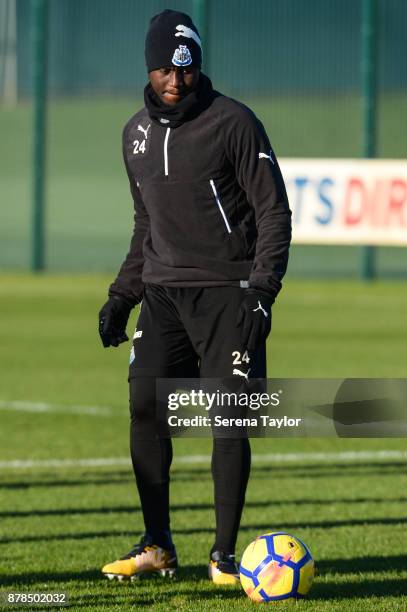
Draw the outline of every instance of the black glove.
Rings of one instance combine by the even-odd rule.
[[[271,296],[264,292],[254,289],[247,289],[239,310],[237,320],[237,325],[242,327],[242,348],[251,351],[256,351],[261,343],[265,341],[271,330],[271,306],[275,300]]]
[[[104,305],[99,313],[99,332],[104,348],[111,346],[117,347],[122,342],[128,341],[128,337],[126,334],[126,327],[130,313],[132,308],[132,304],[122,297],[117,295],[112,295]]]

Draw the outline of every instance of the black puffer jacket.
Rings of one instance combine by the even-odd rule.
[[[262,124],[246,106],[214,91],[209,103],[201,113],[173,128],[166,126],[167,119],[151,118],[146,107],[132,117],[123,131],[123,153],[135,207],[135,226],[129,252],[109,293],[124,296],[136,303],[140,301],[144,282],[171,286],[187,286],[248,285],[268,291],[275,298],[281,286],[281,280],[286,271],[291,233],[291,215],[281,172]]]

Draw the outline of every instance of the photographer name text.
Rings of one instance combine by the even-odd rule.
[[[168,425],[172,427],[210,427],[214,426],[221,427],[266,427],[279,429],[286,428],[299,427],[302,421],[302,418],[293,418],[286,416],[279,418],[275,418],[264,415],[259,415],[254,417],[246,418],[231,417],[229,418],[218,415],[212,418],[207,416],[198,415],[188,418],[175,415],[168,416]]]

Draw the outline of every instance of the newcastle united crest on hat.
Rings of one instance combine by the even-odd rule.
[[[186,45],[179,45],[178,49],[176,49],[172,58],[172,63],[177,66],[186,66],[192,64],[192,58],[189,50]]]
[[[202,63],[202,45],[198,31],[190,17],[184,13],[167,9],[162,12],[151,19],[150,26],[146,35],[145,52],[146,63],[148,72],[173,65],[178,67],[189,66],[200,68]]]

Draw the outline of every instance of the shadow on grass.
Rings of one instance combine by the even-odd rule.
[[[361,526],[402,525],[407,524],[407,517],[393,518],[378,517],[378,518],[326,521],[305,522],[303,521],[296,522],[272,523],[273,530],[279,530],[314,529],[323,528],[321,529]],[[134,531],[127,531],[110,529],[109,531],[54,534],[44,535],[9,537],[4,537],[0,539],[0,544],[26,543],[74,540],[80,540],[113,537],[113,536],[134,537]],[[172,529],[173,535],[184,535],[184,536],[207,533],[213,534],[214,530],[213,527],[195,527],[182,529],[176,528]],[[271,527],[270,523],[253,523],[240,526],[240,532],[251,531],[264,532],[269,531]]]
[[[75,611],[82,608],[90,609],[97,605],[109,610],[114,609],[119,609],[124,610],[133,605],[137,605],[137,607],[151,609],[157,603],[157,599],[149,597],[144,594],[142,597],[138,598],[128,588],[125,593],[107,593],[101,594],[100,592],[93,594],[87,594],[79,596],[69,597],[69,603]]]
[[[171,599],[180,595],[193,599],[199,598],[208,601],[215,599],[219,600],[219,596],[226,600],[242,596],[243,592],[238,586],[224,589],[220,592],[218,588],[208,582],[206,565],[186,565],[179,569],[176,579],[169,580],[154,576],[143,578],[134,582],[126,581],[121,582],[108,580],[102,576],[99,570],[88,570],[64,572],[33,572],[2,578],[2,586],[20,589],[27,586],[33,589],[43,588],[46,583],[48,591],[54,589],[67,591],[70,606],[75,609],[96,605],[116,606],[122,604],[124,610],[131,602],[139,606],[151,606],[161,599],[163,603],[171,604]],[[149,590],[154,586],[154,598],[149,597]],[[88,591],[82,594],[77,594],[78,590]],[[75,595],[70,595],[70,588],[75,591]]]
[[[90,478],[85,476],[79,479],[58,479],[58,478],[38,480],[24,480],[0,482],[0,489],[9,489],[14,490],[32,488],[53,487],[51,486],[60,487],[82,486],[97,485],[120,485],[134,482],[134,477],[132,473],[123,473],[122,477],[112,478]]]
[[[165,604],[169,610],[180,609],[180,596],[187,599],[183,602],[191,605],[187,608],[193,610],[197,600],[204,602],[210,606],[212,600],[219,605],[220,601],[224,603],[225,609],[233,609],[233,605],[237,600],[245,597],[243,590],[238,588],[222,588],[221,593],[218,587],[212,586],[204,587],[194,584],[194,588],[184,588],[175,581],[170,588],[163,588],[154,584],[154,597],[151,597],[151,587],[140,590],[136,585],[128,586],[124,593],[122,584],[113,593],[98,593],[94,595],[87,595],[71,598],[70,602],[74,609],[90,608],[94,605],[103,605],[110,609],[114,609],[118,606],[123,610],[128,609],[133,606],[152,610],[157,604]]]
[[[134,591],[128,588],[126,594],[120,593],[90,595],[77,598],[71,598],[71,605],[73,605],[75,610],[86,607],[90,607],[95,604],[109,606],[108,610],[119,604],[122,610],[127,609],[131,606],[152,609],[159,604],[166,604],[170,610],[180,609],[180,602],[179,597],[182,596],[189,599],[191,607],[187,609],[194,610],[194,604],[198,600],[206,603],[210,606],[211,601],[215,600],[219,607],[220,601],[224,602],[225,609],[233,609],[233,605],[236,600],[245,597],[243,589],[223,587],[221,592],[219,587],[211,586],[204,588],[194,585],[194,588],[182,589],[175,582],[170,590],[161,591],[155,587],[153,599],[145,590],[141,593],[137,591],[137,587],[134,587]]]
[[[371,503],[375,504],[382,503],[386,504],[393,503],[403,503],[407,502],[407,497],[382,498],[372,498],[364,497],[362,498],[308,499],[291,499],[285,500],[277,499],[250,501],[245,502],[245,508],[266,508],[295,505],[296,506],[332,506],[332,504],[356,504]],[[95,508],[71,508],[31,510],[0,511],[0,518],[18,518],[52,516],[66,516],[96,514],[107,514],[112,513],[117,514],[138,512],[142,510],[139,506],[102,506]],[[183,504],[173,504],[170,512],[201,511],[213,510],[214,506],[213,503],[187,503]]]
[[[313,600],[347,600],[356,598],[375,597],[381,598],[394,597],[401,597],[407,595],[407,580],[403,579],[383,579],[371,578],[373,579],[360,580],[352,582],[348,580],[344,583],[332,581],[320,583],[316,581],[312,589],[310,599]]]
[[[73,581],[93,581],[101,579],[100,571],[95,569],[93,570],[87,570],[67,572],[29,572],[11,576],[2,575],[1,580],[1,586],[15,586],[38,583],[42,585],[45,583],[54,582],[58,583],[60,582],[67,583]]]
[[[407,555],[391,555],[389,556],[370,556],[345,559],[335,559],[321,560],[317,562],[318,573],[322,575],[328,573],[339,574],[343,574],[371,572],[382,572],[398,570],[402,571],[407,569]]]
[[[270,463],[266,465],[253,465],[251,473],[253,479],[267,478],[271,475],[281,478],[305,478],[309,479],[331,477],[363,476],[367,475],[372,476],[394,475],[394,470],[398,470],[396,474],[407,473],[407,462],[386,462],[381,464],[377,462],[365,463],[356,462],[351,464],[347,463],[342,464],[280,465],[274,466]],[[12,480],[0,482],[0,489],[25,489],[31,487],[48,487],[52,486],[63,487],[97,485],[122,485],[128,482],[134,482],[134,478],[127,468],[125,471],[99,473],[97,478],[94,473],[90,475],[85,474],[79,478],[55,478],[54,473],[51,478],[38,479]],[[210,466],[206,468],[186,468],[176,467],[172,472],[172,478],[174,482],[180,481],[211,480]]]
[[[204,588],[195,583],[193,590],[184,587],[175,581],[170,588],[162,589],[154,588],[154,598],[150,598],[145,589],[140,593],[135,585],[127,588],[125,592],[120,591],[122,584],[111,593],[100,593],[93,595],[89,594],[77,597],[71,598],[71,604],[77,609],[90,606],[94,603],[110,606],[121,604],[123,608],[133,604],[138,607],[151,607],[159,603],[165,603],[172,608],[172,599],[177,597],[177,608],[179,604],[179,596],[184,596],[192,601],[201,600],[209,603],[213,600],[225,602],[225,609],[233,604],[233,600],[244,599],[244,591],[236,588],[219,590],[219,588],[209,586]],[[372,597],[380,598],[397,597],[402,597],[406,594],[407,580],[387,579],[378,581],[373,579],[343,584],[335,582],[315,583],[308,599],[310,604],[314,601],[328,601],[337,600],[342,601]]]
[[[247,531],[256,530],[260,532],[270,531],[271,526],[273,530],[281,530],[286,531],[292,529],[298,529],[335,528],[359,526],[382,525],[388,525],[407,524],[407,517],[397,518],[381,518],[376,518],[362,519],[340,520],[334,521],[330,520],[310,522],[302,521],[294,522],[272,523],[272,527],[269,523],[263,523],[245,524],[240,527],[240,531]],[[196,533],[212,533],[213,530],[209,528],[192,528],[188,529],[174,529],[171,533],[178,534],[182,534],[186,535]]]
[[[70,583],[68,582],[88,581],[95,582],[99,584],[104,584],[119,588],[123,586],[137,586],[137,584],[146,585],[148,580],[154,580],[154,584],[168,585],[182,581],[198,581],[207,578],[207,566],[201,565],[184,565],[178,569],[177,579],[163,579],[157,576],[152,576],[133,583],[126,581],[120,583],[117,581],[108,581],[101,573],[100,569],[76,570],[61,572],[57,571],[45,572],[29,572],[11,576],[2,576],[1,581],[2,586],[11,585],[35,583],[61,582]]]
[[[177,580],[171,581],[154,578],[145,579],[132,583],[107,582],[97,570],[88,570],[64,572],[33,572],[2,578],[2,586],[18,588],[28,585],[35,588],[42,588],[45,583],[48,590],[53,588],[53,584],[69,593],[71,585],[75,590],[82,589],[89,592],[70,597],[70,605],[75,609],[90,606],[94,603],[108,605],[129,604],[129,598],[138,606],[151,606],[160,599],[170,605],[172,597],[184,596],[190,598],[208,601],[215,599],[219,600],[220,590],[208,584],[201,586],[200,581],[206,580],[206,566],[188,565],[180,569]],[[345,582],[331,580],[323,582],[316,579],[310,595],[310,601],[346,600],[367,597],[399,597],[407,595],[407,580],[392,578],[372,578],[364,579],[360,577],[356,580],[349,579]],[[341,574],[351,574],[362,571],[369,571],[369,567],[364,565],[369,559],[358,558],[345,560],[341,559],[320,562],[318,566],[320,575],[325,571],[332,571]],[[378,557],[372,558],[377,571],[400,569],[405,568],[406,556]],[[235,599],[244,593],[237,588],[222,589],[221,595],[222,599]],[[145,591],[154,584],[154,598],[150,598]],[[192,583],[194,588],[186,587],[187,583]],[[110,590],[101,593],[100,589]],[[92,589],[99,592],[92,593]]]
[[[378,461],[372,461],[368,462],[358,461],[351,462],[351,461],[331,463],[320,462],[312,463],[296,463],[274,464],[270,461],[262,464],[252,463],[252,471],[257,472],[261,472],[288,473],[306,470],[307,472],[318,471],[324,470],[329,471],[333,469],[342,471],[349,469],[365,469],[380,468],[392,470],[400,468],[407,468],[407,461],[386,461],[382,462]],[[184,474],[197,475],[203,475],[208,473],[210,466],[206,467],[190,467],[186,465],[175,465],[172,471],[173,476]]]
[[[280,479],[301,478],[305,478],[309,480],[335,477],[336,478],[343,478],[353,476],[382,476],[387,475],[394,476],[396,469],[397,475],[407,473],[407,462],[387,462],[381,464],[377,462],[366,463],[354,462],[356,463],[303,465],[279,465],[275,466],[271,463],[264,465],[253,465],[251,471],[251,479],[257,479],[259,480],[272,477]],[[195,481],[210,480],[211,476],[210,469],[177,468],[172,471],[171,477],[174,482],[183,481]]]

